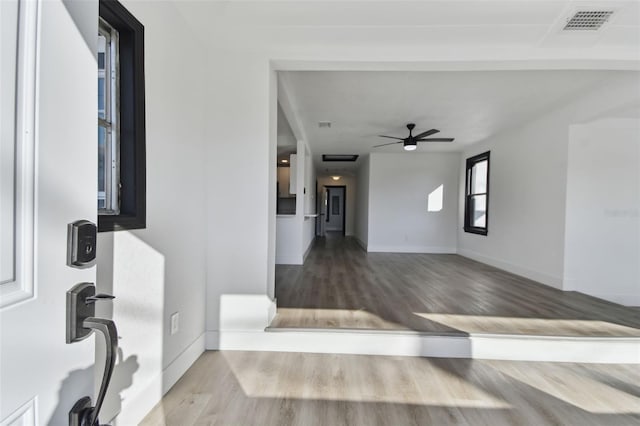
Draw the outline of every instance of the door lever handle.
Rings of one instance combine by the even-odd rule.
[[[115,296],[110,295],[101,293],[93,296],[86,297],[85,300],[85,304],[95,303],[96,301],[103,300],[108,300],[115,299]]]
[[[98,418],[115,365],[118,343],[118,338],[117,331],[114,321],[107,319],[90,317],[83,320],[83,327],[97,331],[104,336],[106,347],[105,365],[100,388],[98,394],[95,406],[90,408],[87,414],[90,414],[88,426],[93,426],[97,424]]]

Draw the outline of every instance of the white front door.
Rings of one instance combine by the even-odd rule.
[[[98,0],[75,2],[57,0],[0,0],[1,51],[0,110],[1,157],[0,246],[0,408],[0,425],[66,425],[68,412],[76,400],[85,395],[93,396],[94,354],[94,338],[70,345],[65,344],[65,292],[78,282],[95,282],[95,268],[73,269],[66,265],[67,224],[79,219],[97,221],[97,79],[96,49],[98,16]]]

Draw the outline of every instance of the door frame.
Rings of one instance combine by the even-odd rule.
[[[346,224],[347,202],[347,185],[325,185],[325,188],[329,194],[329,189],[336,189],[343,188],[343,210],[342,214],[343,218],[342,222],[342,235],[345,236],[346,234]],[[327,217],[324,219],[328,219],[329,215],[329,210],[330,204],[329,206],[330,201],[328,201],[327,206]]]

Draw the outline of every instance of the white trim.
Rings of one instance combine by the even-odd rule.
[[[461,60],[448,57],[426,61],[388,61],[306,60],[270,59],[271,69],[277,71],[506,71],[539,70],[603,70],[636,71],[640,70],[640,63],[635,59],[622,58],[612,51],[609,57],[602,59],[583,58],[579,54],[567,59],[566,51],[549,52],[549,49],[539,48],[535,52],[539,56],[533,57],[531,52],[521,59],[513,59],[514,54],[519,57],[523,54],[509,49],[500,49],[500,55],[494,55],[491,59],[487,59],[487,52],[479,49],[475,57]],[[450,48],[448,52],[456,55]]]
[[[177,382],[205,350],[205,333],[203,332],[182,352],[163,370],[162,378],[163,394],[169,391],[173,385]]]
[[[205,350],[219,350],[220,331],[206,331],[205,334]]]
[[[37,112],[38,96],[37,92],[39,35],[40,31],[39,12],[40,2],[21,0],[19,6],[18,48],[16,106],[16,133],[15,150],[16,155],[15,172],[16,181],[15,186],[15,274],[14,281],[0,285],[0,308],[5,308],[33,297],[35,293],[35,276],[34,272],[35,258],[35,227],[36,191],[35,176],[36,172]]]
[[[125,426],[139,423],[185,373],[201,355],[205,350],[205,333],[202,333],[159,374],[154,377],[146,387],[135,396],[123,401],[122,411],[113,419],[109,423]]]
[[[626,364],[640,364],[640,338],[618,338],[539,336],[513,335],[488,335],[471,335],[473,358],[501,360],[555,362]]]
[[[274,329],[267,331],[207,331],[207,350],[231,350],[379,355],[485,359],[527,361],[598,363],[617,363],[640,364],[640,338],[603,338],[478,334],[467,337],[445,335],[425,334],[403,331],[374,331],[311,329]]]
[[[276,299],[272,300],[268,307],[268,311],[267,324],[271,324],[277,313],[277,300]]]
[[[640,364],[640,338],[625,338],[575,337],[493,334],[478,333],[467,336],[452,334],[422,333],[410,330],[384,330],[293,328],[268,328],[274,315],[276,302],[263,295],[222,295],[220,305],[220,330],[206,330],[205,350],[233,350],[322,353],[436,357],[516,360],[529,361],[604,363],[629,363]]]
[[[640,306],[640,287],[637,293],[633,294],[609,293],[601,292],[602,288],[598,288],[600,283],[597,281],[590,283],[586,283],[582,280],[572,279],[565,278],[563,284],[563,290],[568,291],[573,291],[594,297],[625,306]]]
[[[561,290],[563,289],[562,284],[562,277],[559,277],[543,273],[533,270],[498,259],[488,257],[467,249],[458,249],[458,254],[473,260],[490,265],[503,270],[532,280]]]
[[[366,243],[365,243],[356,235],[354,235],[354,237],[359,246],[365,251],[367,251],[368,248]]]
[[[276,254],[275,264],[286,265],[302,265],[304,261],[302,257],[302,256],[294,254]]]
[[[606,293],[590,292],[574,290],[573,291],[610,302],[630,307],[636,307],[640,306],[640,294],[628,294]]]
[[[457,253],[457,249],[453,247],[425,246],[396,246],[374,245],[369,245],[367,251],[370,252],[402,253],[411,253],[434,254],[453,254]]]
[[[611,302],[625,306],[634,307],[640,307],[640,289],[639,293],[633,294],[600,293],[597,292],[593,293],[579,292],[584,294]]]
[[[305,262],[313,247],[316,241],[316,237],[314,234],[314,236],[309,243],[304,253],[302,262],[304,263]]]
[[[34,397],[10,414],[0,422],[0,426],[25,426],[30,425],[35,426],[40,423],[37,420],[37,397]]]
[[[463,358],[469,357],[469,340],[465,337],[430,336],[406,333],[391,333],[357,332],[352,330],[348,332],[339,332],[324,330],[312,331],[283,331],[279,332],[257,331],[218,331],[218,344],[216,349],[223,350],[265,351],[288,352],[321,353],[412,356],[421,356]]]

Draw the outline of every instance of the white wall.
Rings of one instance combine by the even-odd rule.
[[[455,253],[457,236],[458,181],[460,158],[459,153],[423,153],[414,152],[394,154],[376,153],[370,155],[369,212],[368,251],[392,252]],[[441,185],[443,195],[441,209],[437,210],[436,200],[429,210],[428,201],[429,195],[433,193],[432,199],[437,198],[438,190]]]
[[[302,264],[302,239],[301,224],[303,223],[297,215],[278,215],[276,218],[276,255],[275,264]]]
[[[281,107],[280,103],[278,103],[277,108],[277,147],[288,147],[295,148],[297,145],[297,140],[293,133],[290,125]]]
[[[360,158],[356,178],[359,189],[356,194],[355,217],[354,222],[355,236],[360,245],[367,251],[368,243],[369,211],[370,176],[370,159],[369,154]]]
[[[534,117],[526,124],[509,130],[465,150],[461,162],[459,224],[463,224],[464,162],[466,158],[490,150],[490,186],[488,228],[488,236],[465,233],[459,226],[458,241],[458,250],[460,254],[558,288],[562,288],[564,269],[565,215],[569,129],[571,125],[593,119],[612,110],[638,101],[638,72],[612,72],[601,87],[576,99],[569,100],[554,110],[546,111],[540,117]]]
[[[244,19],[255,7],[232,2],[178,2],[180,9],[201,33],[209,48],[201,53],[209,58],[207,73],[207,134],[206,165],[207,221],[225,225],[210,227],[207,234],[207,329],[213,338],[219,330],[219,305],[223,294],[273,295],[273,267],[275,259],[275,160],[277,109],[275,69],[298,70],[320,69],[329,70],[447,70],[584,69],[610,67],[637,67],[637,51],[634,47],[615,49],[605,46],[594,49],[576,49],[572,47],[549,48],[538,44],[525,47],[504,36],[503,29],[492,26],[486,30],[496,34],[495,38],[474,37],[450,39],[428,37],[418,40],[413,33],[398,38],[398,26],[387,26],[384,15],[378,16],[386,31],[360,26],[361,14],[354,12],[347,22],[353,27],[341,27],[340,33],[308,23],[298,26],[279,25],[278,18],[291,16],[270,11],[287,11],[287,3],[268,5],[267,16],[253,17],[249,22]],[[234,199],[232,209],[220,209],[219,199]],[[215,342],[207,347],[215,348]]]
[[[318,177],[318,189],[320,192],[324,191],[324,186],[340,186],[344,185],[346,188],[346,202],[345,235],[350,236],[355,235],[355,226],[357,211],[357,200],[358,194],[356,180],[357,180],[355,176],[345,175],[341,175],[341,180],[335,181],[329,176],[322,176]]]
[[[115,294],[113,315],[121,338],[119,344],[122,351],[115,373],[111,391],[103,411],[102,421],[107,421],[122,409],[118,424],[135,424],[153,406],[172,383],[170,379],[188,366],[190,361],[204,349],[206,239],[209,220],[205,212],[205,160],[206,98],[207,73],[201,45],[170,2],[147,2],[125,1],[124,5],[145,25],[147,192],[147,227],[143,231],[99,233],[98,242],[98,291]],[[179,333],[169,334],[169,318],[173,312],[179,312]],[[219,204],[226,199],[217,198]]]
[[[315,216],[317,207],[316,204],[316,170],[312,158],[312,153],[308,146],[305,146],[305,165],[304,182],[304,211],[305,215],[303,224],[302,235],[303,263],[308,254],[316,237],[316,228],[315,224],[316,220]]]
[[[567,195],[564,290],[575,290],[625,305],[640,306],[640,116],[633,118],[610,118],[571,126],[569,137],[569,158]]]
[[[315,236],[315,231],[312,220],[305,215],[313,213],[313,203],[315,203],[315,182],[315,172],[311,159],[312,154],[304,141],[297,141],[297,148],[296,163],[291,166],[296,168],[296,185],[298,189],[296,199],[296,215],[276,215],[276,247],[275,264],[303,264],[305,255]]]

